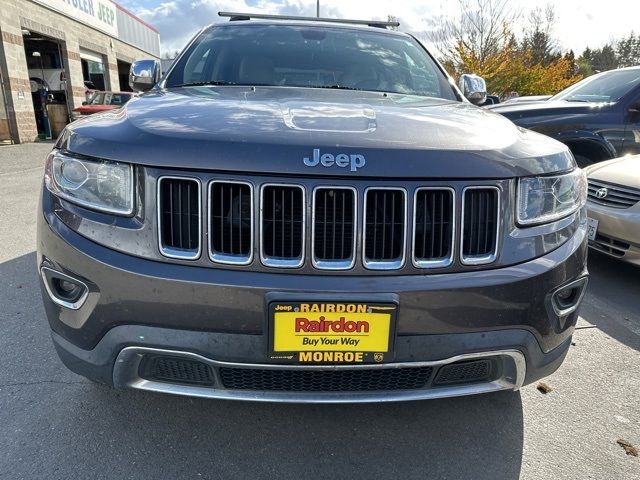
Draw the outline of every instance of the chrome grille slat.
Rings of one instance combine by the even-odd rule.
[[[306,213],[305,190],[301,185],[281,184],[264,184],[261,189],[261,214],[260,218],[261,240],[261,260],[264,265],[285,268],[294,268],[299,267],[304,264],[305,244],[305,221]]]
[[[254,215],[253,186],[247,182],[220,180],[209,182],[208,198],[209,232],[209,255],[211,260],[218,263],[245,265],[251,263],[253,257]]]
[[[404,189],[389,187],[372,187],[365,190],[365,195],[363,229],[363,262],[365,267],[369,269],[399,269],[404,265],[406,252],[407,210],[407,195]]]
[[[315,188],[313,193],[312,247],[312,263],[318,269],[341,270],[352,268],[355,262],[356,239],[357,191],[351,187],[341,187],[333,186],[327,187],[321,186]]]
[[[500,198],[500,190],[493,186],[470,186],[463,190],[462,212],[461,216],[462,230],[460,243],[462,264],[475,265],[491,263],[496,260],[500,230],[499,226]]]
[[[422,187],[415,190],[414,199],[413,244],[413,264],[418,268],[434,268],[445,267],[451,264],[453,260],[453,251],[455,232],[454,214],[455,210],[455,191],[448,187]]]
[[[162,255],[171,258],[191,260],[199,258],[201,249],[201,197],[199,180],[190,177],[170,176],[161,176],[158,181],[157,201],[158,205],[158,236],[159,248]]]

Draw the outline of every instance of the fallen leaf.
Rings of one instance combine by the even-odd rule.
[[[632,456],[638,457],[638,452],[637,448],[627,441],[622,439],[618,439],[617,442],[625,451],[626,454]]]
[[[537,390],[544,394],[547,394],[553,391],[553,390],[550,386],[543,382],[539,382],[536,388],[537,388]]]

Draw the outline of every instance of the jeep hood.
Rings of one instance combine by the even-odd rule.
[[[93,116],[70,124],[58,140],[57,147],[79,154],[151,166],[271,174],[375,177],[486,178],[507,178],[571,169],[575,163],[565,146],[544,136],[518,128],[504,117],[466,103],[395,94],[282,87],[190,87],[163,91],[153,91],[129,102],[122,109]],[[329,154],[364,155],[367,164],[355,171],[335,165],[307,167],[302,158],[311,156],[314,148]]]

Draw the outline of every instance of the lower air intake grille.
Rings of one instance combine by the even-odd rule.
[[[314,392],[326,391],[333,392],[406,390],[425,388],[432,372],[432,367],[417,367],[413,368],[381,369],[327,370],[304,370],[221,368],[220,373],[224,387],[228,389],[239,390]]]
[[[198,181],[191,179],[164,177],[159,180],[159,218],[160,246],[162,253],[168,256],[182,258],[194,258],[199,255],[200,247],[200,185]]]
[[[495,259],[497,244],[499,197],[498,189],[494,187],[467,188],[463,195],[463,208],[464,212],[463,221],[462,256],[464,263],[472,264],[489,263]]]
[[[597,234],[595,240],[589,241],[589,245],[596,249],[609,254],[616,257],[623,257],[630,248],[630,244],[625,242],[619,241],[604,235]]]
[[[416,192],[415,205],[414,246],[414,260],[417,266],[425,267],[434,266],[446,266],[452,261],[453,241],[453,232],[454,196],[453,191],[448,189],[421,189]]]
[[[303,234],[304,226],[304,215],[305,211],[304,194],[302,187],[294,186],[267,185],[262,188],[262,244],[263,262],[268,265],[297,267],[303,263],[304,240]]]
[[[439,371],[433,385],[442,385],[458,383],[467,383],[488,380],[491,373],[491,360],[481,360],[465,362],[461,362],[443,366]]]
[[[241,183],[219,182],[213,182],[210,188],[209,211],[210,217],[210,230],[209,234],[212,259],[226,263],[247,263],[251,260],[253,225],[252,189],[250,185]]]
[[[368,268],[379,268],[386,269],[402,267],[404,257],[405,231],[406,227],[405,222],[406,209],[405,204],[405,194],[403,190],[395,189],[368,189],[365,195],[365,231],[364,235],[365,261]]]
[[[140,377],[149,380],[173,383],[177,383],[199,385],[212,385],[215,383],[213,373],[210,367],[203,363],[196,361],[173,357],[168,357],[146,356],[140,365],[139,372]]]
[[[351,266],[354,257],[355,221],[355,194],[352,189],[342,188],[320,188],[314,191],[314,224],[313,253],[315,262],[325,267],[333,266],[347,268]]]

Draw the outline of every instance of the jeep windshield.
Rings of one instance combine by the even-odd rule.
[[[600,74],[591,76],[564,90],[554,96],[549,100],[562,100],[572,102],[601,102],[605,103],[616,102],[640,84],[640,68],[607,71]]]
[[[284,24],[274,25],[257,24],[243,25],[232,24],[212,27],[201,34],[180,58],[166,80],[165,88],[192,86],[272,86],[375,91],[459,100],[447,78],[424,49],[410,36],[350,28],[288,25]]]

